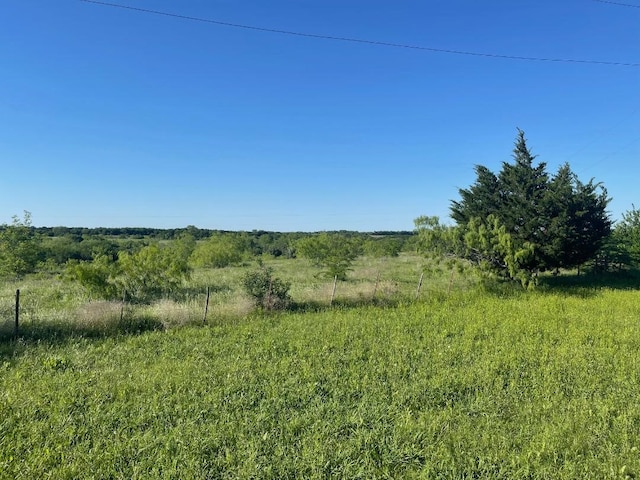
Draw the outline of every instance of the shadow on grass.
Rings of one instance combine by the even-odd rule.
[[[30,345],[36,344],[57,345],[62,345],[74,339],[83,338],[95,339],[110,338],[141,334],[146,332],[163,330],[164,326],[160,320],[148,315],[125,316],[122,318],[98,325],[64,322],[41,321],[35,322],[28,322],[20,325],[18,335],[16,336],[12,325],[0,329],[0,360],[7,360],[15,357],[20,354]]]
[[[385,298],[380,297],[372,298],[361,297],[355,298],[336,298],[331,305],[325,300],[319,301],[310,300],[302,302],[295,302],[290,305],[287,311],[298,313],[316,313],[339,309],[352,309],[366,307],[380,307],[391,308],[406,304],[412,301],[412,299],[398,296]]]
[[[37,344],[42,345],[63,346],[69,342],[80,339],[96,339],[115,338],[142,334],[146,332],[161,331],[167,328],[160,318],[147,313],[129,312],[121,319],[116,315],[112,315],[108,318],[91,322],[55,321],[50,320],[30,321],[21,324],[18,335],[14,335],[13,324],[9,323],[0,326],[0,361],[11,361],[19,356],[31,346]],[[374,298],[361,296],[357,298],[336,298],[331,306],[327,301],[316,301],[292,302],[284,311],[299,313],[312,313],[336,310],[352,309],[366,306],[385,307],[394,307],[412,301],[405,297]],[[226,318],[209,319],[208,324],[237,323],[242,318],[230,317]],[[262,310],[256,310],[245,317],[250,318],[254,315],[263,315],[280,311],[267,312]]]
[[[179,291],[172,294],[170,298],[175,301],[179,302],[191,299],[200,299],[206,296],[207,287],[198,286],[196,287],[181,287]],[[228,293],[233,291],[232,287],[228,285],[213,285],[209,286],[210,295],[211,294]]]
[[[553,276],[549,275],[540,278],[539,286],[542,291],[561,293],[582,297],[588,297],[597,294],[599,290],[603,289],[624,290],[640,290],[640,270],[625,270],[614,272],[590,272],[579,275],[575,274],[568,274]]]

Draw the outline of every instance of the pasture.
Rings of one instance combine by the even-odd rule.
[[[332,309],[326,306],[327,282],[316,278],[291,289],[300,310],[273,314],[252,313],[232,303],[241,297],[232,284],[240,269],[214,272],[228,275],[215,294],[209,323],[200,324],[200,303],[184,304],[185,313],[194,310],[192,322],[177,318],[158,329],[115,330],[62,325],[79,319],[84,305],[61,286],[43,294],[40,311],[51,311],[53,326],[47,333],[41,312],[25,323],[25,338],[0,342],[0,478],[271,478],[634,478],[640,469],[640,291],[566,286],[527,293],[510,289],[497,293],[483,290],[468,279],[445,277],[430,276],[419,301],[414,300],[417,264],[403,257],[390,261],[398,279],[379,284],[378,300],[373,302],[370,279],[380,266],[362,258]],[[160,304],[140,308],[136,318],[158,319],[169,312]],[[300,264],[283,262],[278,271],[310,278]],[[193,282],[210,283],[212,272],[197,272]],[[46,292],[42,279],[30,280]]]

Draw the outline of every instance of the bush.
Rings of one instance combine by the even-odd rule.
[[[254,271],[249,272],[243,277],[242,284],[245,291],[252,299],[255,305],[266,310],[282,310],[287,308],[291,301],[289,291],[291,284],[273,276],[273,270],[269,267],[262,267]]]
[[[121,269],[121,275],[115,280],[127,293],[134,301],[147,303],[171,294],[175,295],[177,291],[189,277],[190,271],[186,258],[180,255],[170,247],[161,248],[156,245],[150,245],[143,248],[134,254],[121,253],[118,262]]]
[[[141,303],[147,303],[171,295],[175,296],[184,283],[190,276],[190,268],[187,262],[188,255],[183,251],[182,245],[176,244],[162,248],[156,245],[145,246],[135,253],[121,252],[117,261],[113,262],[106,255],[99,255],[91,262],[68,261],[64,278],[71,281],[78,281],[93,297],[108,300],[120,298],[124,291],[129,300]]]
[[[403,243],[401,239],[388,237],[390,238],[371,238],[366,240],[363,247],[365,253],[369,256],[376,258],[393,257],[397,257],[402,249]]]
[[[105,255],[97,255],[93,262],[85,261],[69,260],[66,265],[65,271],[63,277],[65,280],[80,283],[94,299],[114,300],[122,296],[122,290],[115,282],[114,278],[119,274],[118,265]]]
[[[197,245],[192,254],[190,260],[195,267],[216,268],[222,268],[240,263],[245,253],[245,246],[243,240],[239,235],[229,234],[223,234],[219,235],[214,235]]]

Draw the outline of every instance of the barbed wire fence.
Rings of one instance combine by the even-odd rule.
[[[116,302],[77,296],[72,302],[53,306],[49,294],[42,293],[36,288],[15,288],[9,287],[0,292],[0,339],[9,339],[36,336],[42,338],[64,332],[82,334],[99,334],[114,328],[137,328],[131,322],[139,311],[150,306],[133,302],[125,295]],[[450,295],[455,281],[452,273],[446,284],[431,285],[425,272],[415,272],[415,277],[394,278],[375,270],[370,278],[365,277],[355,281],[341,282],[335,277],[316,285],[313,293],[306,292],[297,303],[303,308],[308,301],[315,306],[330,308],[371,304],[386,304],[395,300],[410,301],[421,301],[433,296]],[[161,318],[155,319],[158,325],[166,325],[191,323],[196,316],[200,324],[210,324],[208,317],[216,316],[216,311],[212,311],[212,307],[224,305],[225,299],[212,300],[212,288],[202,286],[202,292],[190,295],[188,301],[191,307],[198,314],[188,311],[188,307],[179,308],[169,305],[169,309],[153,311],[156,316],[183,316],[194,317],[184,322]],[[234,302],[232,295],[225,300]],[[152,321],[147,313],[146,321]]]

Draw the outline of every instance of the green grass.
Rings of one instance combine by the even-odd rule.
[[[106,338],[65,337],[53,342],[29,340],[5,342],[0,359],[0,478],[468,478],[632,478],[640,472],[640,297],[639,291],[597,289],[586,295],[541,292],[500,295],[457,289],[450,295],[426,295],[422,302],[383,307],[372,306],[238,318],[233,322]]]
[[[121,302],[105,302],[98,298],[93,298],[77,284],[65,282],[57,275],[34,275],[25,279],[0,285],[0,341],[11,337],[13,330],[15,289],[21,289],[20,328],[22,337],[28,339],[46,339],[55,336],[81,335],[86,336],[110,335],[147,329],[157,329],[203,323],[207,287],[211,293],[208,310],[207,321],[214,324],[240,321],[254,309],[251,300],[242,289],[241,280],[246,272],[257,267],[257,263],[248,263],[244,265],[217,269],[196,269],[189,281],[173,299],[162,299],[151,305],[126,304],[121,322]],[[404,254],[397,258],[370,259],[364,257],[356,260],[347,282],[338,282],[333,306],[393,305],[415,299],[418,281],[426,261],[417,255]],[[304,259],[281,259],[265,258],[264,263],[272,267],[276,276],[291,283],[294,311],[317,311],[328,308],[331,299],[333,280],[319,275],[320,271]],[[425,278],[420,294],[421,298],[444,294],[450,290],[451,277],[431,271]],[[462,290],[474,284],[474,280],[457,275],[453,279],[453,289]]]

